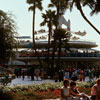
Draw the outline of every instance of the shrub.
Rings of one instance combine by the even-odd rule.
[[[13,99],[12,95],[8,92],[5,91],[4,93],[4,91],[0,89],[0,100],[13,100]]]

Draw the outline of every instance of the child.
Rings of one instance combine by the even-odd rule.
[[[63,83],[64,85],[61,90],[61,100],[70,100],[71,96],[70,94],[69,81],[68,79],[64,79]]]

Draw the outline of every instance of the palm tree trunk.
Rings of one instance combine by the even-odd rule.
[[[36,51],[35,38],[35,4],[34,2],[33,14],[33,33],[32,31],[33,35],[33,47],[35,51],[35,55],[39,58],[38,59],[40,65],[40,68],[42,68],[42,64],[39,56],[38,57],[38,52]]]
[[[78,9],[80,12],[85,21],[97,32],[100,36],[100,31],[90,22],[84,14],[81,6],[79,2],[78,4]]]
[[[53,48],[52,54],[52,58],[51,67],[51,77],[53,77],[54,72],[53,71],[55,60],[55,50],[56,42],[55,37],[53,43],[52,49]]]
[[[48,59],[47,57],[48,60],[46,61],[49,61],[49,57],[50,47],[50,42],[51,30],[52,30],[51,25],[51,20],[50,23],[49,28],[48,41]],[[49,67],[49,64],[48,65]]]
[[[35,40],[35,6],[34,4],[33,13],[33,25],[32,23],[33,27],[32,33],[33,39],[33,44],[32,49],[33,47],[36,51]]]
[[[59,71],[60,66],[60,62],[61,50],[61,38],[59,41],[59,47],[58,56],[57,67]]]
[[[55,49],[56,43],[55,45],[56,41],[54,37],[53,49],[52,54],[52,58],[51,69],[51,73],[52,75],[50,76],[53,76],[53,71],[55,60]],[[59,17],[59,3],[58,1],[57,13],[57,21]],[[56,24],[56,30],[58,28],[58,24]]]

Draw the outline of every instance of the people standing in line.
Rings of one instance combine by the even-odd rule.
[[[55,72],[54,77],[55,82],[58,82],[58,74],[59,73]]]
[[[28,78],[30,78],[30,68],[26,68],[27,79]]]
[[[69,72],[70,74],[69,75],[70,80],[71,79],[73,71],[73,68],[70,68]]]
[[[81,71],[82,77],[82,81],[85,81],[85,72],[83,68]]]
[[[91,68],[89,71],[89,80],[92,81],[93,79],[93,72]]]
[[[71,78],[71,80],[76,81],[78,79],[78,75],[76,71],[75,70],[74,68]]]
[[[35,70],[34,74],[35,72],[34,80],[38,81],[42,81],[41,77],[40,76],[40,69],[39,68],[35,69]]]
[[[68,67],[65,71],[65,80],[66,78],[69,79],[70,75],[69,76],[70,72],[69,74],[69,69]]]
[[[99,77],[96,81],[96,84],[93,85],[91,91],[91,99],[94,100],[100,100],[100,79]]]
[[[19,77],[21,77],[22,73],[22,69],[20,68],[19,69],[19,70],[18,74],[19,72]]]
[[[19,77],[18,73],[19,75],[18,69],[19,68],[15,68],[15,74],[18,79],[18,75]]]
[[[59,78],[59,82],[63,81],[64,75],[63,70],[59,70],[58,76]]]
[[[33,65],[30,69],[30,74],[32,82],[34,79],[34,70]]]
[[[24,81],[25,75],[25,68],[23,68],[22,71],[22,78]]]
[[[44,79],[44,73],[43,69],[40,73],[41,80],[42,79]]]

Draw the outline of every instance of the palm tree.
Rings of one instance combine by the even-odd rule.
[[[55,37],[56,43],[59,45],[57,47],[59,48],[58,52],[58,56],[57,67],[59,71],[60,66],[60,62],[61,52],[61,48],[62,48],[64,43],[68,42],[70,38],[70,36],[69,32],[65,32],[67,31],[61,28],[58,28],[60,29],[55,30],[54,35],[54,39]]]
[[[51,0],[51,4],[48,5],[48,7],[56,7],[57,14],[59,17],[59,14],[64,14],[64,13],[66,9],[67,7],[68,9],[68,2],[65,0]]]
[[[56,7],[56,17],[55,22],[56,20],[55,24],[56,30],[58,27],[58,23],[59,15],[63,15],[65,11],[65,10],[68,6],[67,2],[65,1],[67,0],[51,0],[51,4],[48,5],[48,7]],[[55,37],[54,39],[53,43],[54,41],[53,45],[52,58],[51,68],[52,70],[54,66],[55,52],[55,45],[56,47],[55,41]]]
[[[9,62],[10,58],[15,56],[15,54],[13,50],[13,48],[17,48],[17,45],[16,47],[17,44],[17,40],[16,42],[15,36],[17,32],[16,31],[15,23],[13,19],[12,18],[12,14],[9,14],[1,10],[0,11],[0,64],[4,64]]]
[[[30,10],[28,11],[33,11],[33,25],[32,29],[33,39],[33,46],[35,50],[35,15],[36,11],[35,13],[36,8],[38,8],[40,10],[44,9],[42,7],[42,0],[27,0],[27,2],[30,6],[31,5],[28,9]]]
[[[89,1],[91,0],[71,0],[72,3],[70,3],[70,10],[72,10],[74,3],[75,5],[79,11],[80,11],[81,15],[88,24],[99,34],[100,34],[100,31],[88,20],[84,13],[82,9],[82,6],[88,5],[93,9],[93,5],[92,5],[94,1],[94,0]],[[91,13],[96,12],[96,10],[91,11],[93,12]],[[97,13],[100,9],[98,10],[99,9],[97,9]],[[68,1],[69,1],[70,0],[68,0]]]
[[[85,21],[99,34],[100,34],[100,32],[87,18],[84,13],[82,9],[82,6],[88,5],[92,10],[91,14],[97,13],[100,12],[100,1],[98,0],[59,0],[59,3],[58,0],[51,0],[52,4],[49,5],[49,7],[51,7],[56,6],[58,15],[59,15],[60,8],[63,13],[66,9],[66,8],[70,7],[70,10],[72,10],[74,4],[75,4],[77,8],[80,12]],[[62,7],[61,5],[62,3]]]
[[[47,24],[48,28],[49,28],[48,41],[48,58],[47,58],[49,61],[49,53],[50,49],[49,51],[50,46],[50,42],[52,34],[52,31],[53,23],[55,19],[55,11],[48,10],[47,12],[46,10],[46,14],[42,13],[42,18],[44,19],[42,23],[39,25],[43,26]]]
[[[89,5],[88,6],[90,7],[91,11],[91,15],[96,14],[98,14],[100,11],[100,0],[85,0],[82,2],[83,6]]]
[[[41,62],[36,50],[35,41],[35,11],[37,7],[40,11],[41,10],[43,9],[42,4],[42,0],[27,0],[27,3],[32,6],[29,7],[29,12],[30,10],[33,11],[33,25],[32,29],[33,41],[33,47],[35,51],[36,56],[38,56],[38,59],[41,67],[42,67]]]

